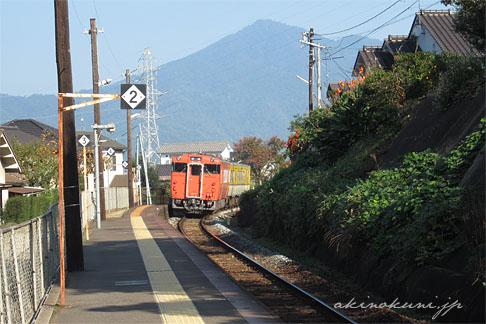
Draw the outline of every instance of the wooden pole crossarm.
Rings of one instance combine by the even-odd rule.
[[[81,98],[98,98],[98,99],[85,102],[73,105],[66,107],[62,107],[62,111],[67,111],[92,105],[113,100],[120,98],[120,94],[86,94],[66,93],[59,93],[58,96],[60,98],[66,97]]]

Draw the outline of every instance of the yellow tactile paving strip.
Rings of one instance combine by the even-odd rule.
[[[181,286],[165,257],[160,250],[141,217],[137,216],[138,207],[131,216],[131,225],[140,250],[142,255],[155,298],[161,312],[162,319],[164,323],[189,324],[204,323],[196,308]]]
[[[140,207],[137,207],[130,215],[130,217],[138,217],[142,216],[142,211],[147,208],[151,206],[149,205],[144,205]]]

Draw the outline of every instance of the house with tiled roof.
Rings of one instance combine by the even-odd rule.
[[[6,126],[2,125],[0,128],[4,133],[11,143],[17,142],[23,144],[29,144],[42,141],[40,137],[38,137],[34,136],[21,130],[16,126]]]
[[[437,54],[444,52],[453,52],[465,56],[476,56],[481,54],[463,38],[461,34],[455,31],[453,19],[454,15],[450,10],[422,10],[416,14],[410,30],[407,36],[403,35],[395,36],[391,35],[386,39],[381,47],[364,46],[358,53],[353,70],[352,75],[355,77],[359,75],[359,71],[363,71],[365,75],[375,68],[382,68],[386,70],[390,70],[394,62],[395,56],[401,53],[431,52]]]
[[[416,51],[417,47],[414,39],[409,39],[409,37],[405,35],[389,35],[387,39],[386,38],[381,46],[363,46],[363,49],[359,50],[353,69],[352,76],[356,77],[360,74],[366,74],[374,68],[382,68],[385,70],[391,70],[393,65],[395,56],[404,53],[412,53]]]
[[[453,18],[455,14],[448,10],[422,10],[416,14],[408,36],[410,39],[414,38],[421,51],[434,53],[438,54],[444,52],[453,52],[465,56],[476,56],[480,54],[476,49],[465,40],[461,34],[455,31]]]
[[[229,143],[221,141],[222,142],[203,142],[181,143],[167,143],[161,144],[156,153],[160,156],[161,164],[170,164],[172,157],[185,154],[204,154],[213,155],[222,159],[229,160],[233,151]]]
[[[15,127],[17,130],[30,135],[35,138],[41,139],[43,135],[46,136],[52,136],[57,139],[58,130],[55,128],[43,123],[33,119],[15,119],[4,124],[1,126],[6,126]]]

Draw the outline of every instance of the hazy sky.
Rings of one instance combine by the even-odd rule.
[[[315,32],[324,34],[344,30],[360,24],[377,15],[374,19],[355,28],[341,33],[323,36],[334,39],[353,34],[365,35],[376,29],[368,37],[382,40],[389,34],[398,35],[408,34],[414,17],[419,8],[426,9],[447,9],[437,0],[342,0],[338,1],[278,0],[217,0],[213,1],[117,0],[68,0],[70,19],[70,32],[74,90],[91,89],[91,61],[90,36],[82,31],[89,28],[90,18],[96,18],[98,29],[105,29],[98,37],[100,79],[109,78],[120,81],[126,68],[135,69],[144,50],[148,46],[159,65],[184,57],[250,25],[259,19],[268,19],[307,29],[314,28]],[[0,0],[0,92],[12,95],[51,94],[57,93],[54,22],[54,0]],[[261,34],[262,40],[273,35]],[[294,46],[301,46],[297,38]],[[389,25],[377,28],[389,21]]]

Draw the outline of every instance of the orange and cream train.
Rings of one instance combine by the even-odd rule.
[[[188,154],[172,157],[171,188],[171,206],[174,211],[179,210],[183,210],[188,213],[199,213],[207,211],[214,211],[226,207],[235,205],[238,197],[250,188],[250,167],[243,164],[222,160],[213,156],[198,154]]]

